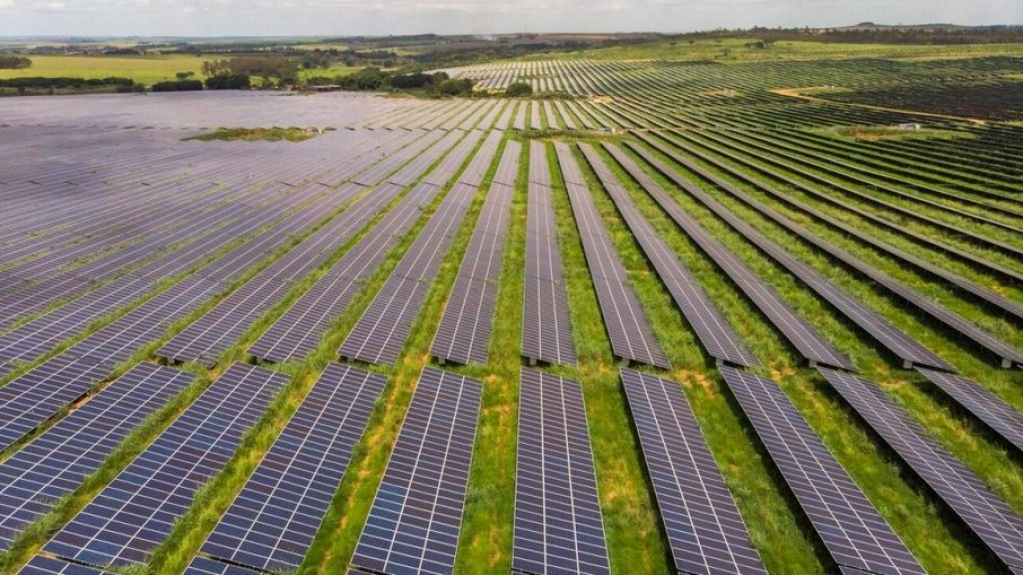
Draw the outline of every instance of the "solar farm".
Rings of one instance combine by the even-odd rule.
[[[0,99],[0,493],[0,572],[14,574],[479,574],[1023,574],[1023,85],[1019,58],[990,57],[957,60],[716,63],[574,59],[501,62],[446,70],[493,93],[520,81],[533,85],[534,98],[415,99],[344,93],[303,96],[255,92]],[[189,137],[227,126],[308,128],[315,136],[301,142],[199,141]]]

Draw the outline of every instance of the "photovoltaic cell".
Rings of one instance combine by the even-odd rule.
[[[771,380],[733,368],[722,366],[719,370],[773,460],[831,556],[838,565],[878,574],[909,574],[922,575],[924,571],[910,552],[778,386]]]
[[[629,405],[638,433],[644,457],[675,563],[677,572],[694,575],[767,574],[758,553],[751,543],[747,529],[701,432],[694,414],[678,383],[623,368],[621,374]]]
[[[515,515],[512,564],[512,572],[533,575],[568,573],[599,575],[610,573],[595,473],[581,386],[568,379],[525,368],[520,374],[520,401],[517,458]]]
[[[331,500],[347,469],[354,447],[361,438],[386,381],[384,376],[333,363],[326,369],[202,547],[201,552],[211,557],[268,571],[299,568],[330,504]]]
[[[453,572],[483,385],[475,380],[428,367],[423,371],[351,563],[354,567],[374,573],[387,575],[424,574],[449,574]]]
[[[89,504],[71,520],[44,548],[49,553],[84,563],[99,565],[124,565],[147,562],[152,550],[161,544],[173,528],[174,522],[188,510],[197,489],[218,474],[232,457],[244,434],[262,415],[275,395],[289,380],[288,376],[236,362]]]
[[[51,510],[54,503],[79,487],[88,476],[95,472],[131,431],[193,381],[195,376],[174,369],[147,364],[139,364],[90,400],[0,464],[0,552],[5,550],[26,525]]]
[[[828,381],[883,440],[954,512],[1001,561],[1010,571],[1023,573],[1023,519],[987,487],[981,479],[930,436],[924,429],[872,382],[855,376],[827,369],[818,368]]]
[[[1019,450],[1023,451],[1023,415],[1000,399],[993,393],[977,383],[955,375],[921,368],[916,368],[920,373],[950,396],[958,403]]]

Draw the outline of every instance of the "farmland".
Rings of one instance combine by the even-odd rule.
[[[947,49],[824,45],[828,59],[794,57],[805,45],[770,59],[710,41],[700,61],[666,59],[661,50],[704,50],[699,41],[451,68],[445,72],[495,94],[517,82],[530,83],[536,98],[398,99],[365,94],[252,92],[6,99],[0,106],[0,415],[0,571],[50,574],[74,563],[85,573],[404,573],[402,565],[430,573],[541,573],[557,562],[576,572],[656,575],[726,565],[720,572],[994,574],[1023,569],[1023,121],[1023,59],[1007,45]],[[188,69],[178,57],[164,61],[169,75]]]

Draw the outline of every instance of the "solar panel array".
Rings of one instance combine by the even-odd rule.
[[[521,354],[532,362],[540,361],[553,364],[576,365],[576,356],[573,344],[566,289],[552,198],[551,178],[544,144],[531,140],[530,145],[524,292]]]
[[[55,502],[79,487],[87,477],[97,470],[105,460],[136,427],[194,380],[194,376],[169,368],[146,364],[139,364],[83,405],[36,438],[27,446],[0,463],[0,552],[4,552],[28,524],[51,510]]]
[[[365,280],[376,270],[395,246],[420,217],[422,206],[431,201],[439,190],[435,185],[419,184],[392,209],[354,246],[255,341],[247,353],[266,361],[283,362],[302,358],[315,350],[321,338],[331,325],[347,308],[352,299],[363,289]],[[386,184],[376,191],[386,187],[399,188],[394,184]]]
[[[65,406],[78,399],[107,376],[109,369],[88,359],[79,359],[61,355],[49,360],[0,388],[0,450],[6,449],[25,436]]]
[[[689,271],[684,266],[672,250],[660,237],[648,221],[639,211],[627,192],[589,144],[579,144],[582,150],[646,255],[709,355],[717,360],[743,366],[757,366],[757,358],[745,345]],[[605,145],[615,158],[637,179],[646,177],[630,159],[613,146]],[[651,180],[643,185],[654,184]]]
[[[568,145],[558,141],[555,146],[589,268],[614,355],[619,358],[664,368],[671,367],[628,280],[627,273],[618,256],[590,195],[589,189]]]
[[[882,439],[953,511],[999,559],[1010,571],[1023,572],[1023,519],[987,487],[981,479],[930,436],[924,429],[872,382],[849,374],[818,368],[827,380]]]
[[[1023,364],[1023,352],[991,335],[970,321],[914,289],[876,268],[823,240],[817,235],[790,221],[755,200],[729,187],[722,185],[728,191],[781,225],[882,286],[919,309],[1000,358],[1005,368]],[[794,199],[736,169],[715,159],[690,149],[692,153],[751,183],[774,196],[785,198],[785,201],[841,230],[846,233],[862,239],[871,237],[813,207]],[[655,142],[640,135],[643,140],[660,150],[672,153]],[[993,303],[999,305],[995,298],[986,298]],[[791,185],[798,186],[798,182],[789,181]],[[878,242],[868,242],[876,247]]]
[[[747,529],[701,432],[694,414],[678,383],[623,368],[621,374],[629,406],[639,437],[644,457],[677,571],[693,575],[732,574],[742,575],[767,573],[756,550],[751,543]]]
[[[471,362],[484,363],[488,360],[488,348],[501,270],[504,243],[510,215],[509,210],[514,193],[514,185],[522,147],[518,142],[509,141],[506,146],[463,260],[450,297],[431,348],[431,354],[443,362],[449,361],[463,365]]]
[[[57,534],[43,547],[46,552],[79,562],[96,565],[122,565],[147,562],[151,552],[170,534],[176,520],[188,510],[197,489],[221,471],[233,455],[244,434],[262,415],[275,395],[289,380],[287,376],[236,362],[230,366],[203,394]]]
[[[19,571],[19,575],[110,575],[109,572],[68,562],[60,559],[47,557],[40,555],[35,555],[32,560]]]
[[[352,567],[383,575],[402,575],[407,573],[448,574],[453,572],[482,393],[482,383],[469,378],[427,367],[421,375],[396,443],[351,562]]]
[[[920,368],[916,368],[920,373],[950,396],[959,404],[1007,441],[1023,452],[1023,415],[991,392],[977,383],[956,375]]]
[[[177,361],[198,360],[211,367],[220,354],[235,342],[268,310],[284,298],[293,286],[292,281],[298,281],[318,267],[360,230],[397,195],[398,191],[391,187],[385,187],[369,195],[330,221],[222,301],[218,305],[167,342],[156,354]],[[348,185],[337,194],[351,199],[363,190],[360,186]]]
[[[299,567],[328,509],[335,492],[345,474],[355,446],[361,438],[386,383],[385,376],[333,363],[326,368],[202,547],[201,552],[213,558],[262,570],[272,571]]]
[[[559,573],[609,574],[610,570],[581,385],[572,380],[525,368],[520,374],[520,388],[514,533],[513,538],[512,572],[539,575]]]
[[[686,234],[694,240],[704,251],[732,280],[736,285],[764,314],[769,320],[812,365],[820,364],[852,370],[856,369],[854,364],[822,336],[806,320],[799,316],[777,292],[754,273],[737,257],[722,244],[691,216],[683,210],[676,200],[658,187],[644,188]],[[668,175],[679,185],[689,189],[699,189],[670,169],[673,176]],[[641,180],[641,184],[650,184]]]
[[[393,364],[399,357],[432,284],[475,195],[479,192],[477,187],[458,182],[452,188],[368,307],[339,349],[340,357],[376,364]],[[492,162],[497,148],[484,146],[477,154],[483,154],[485,163]]]
[[[719,370],[788,485],[833,559],[838,565],[878,574],[924,574],[923,570],[910,552],[778,386],[771,380],[722,365]]]
[[[948,370],[955,370],[952,366],[905,333],[894,326],[879,314],[853,298],[817,271],[793,257],[779,245],[769,240],[704,191],[681,178],[671,177],[675,182],[682,186],[695,198],[732,226],[738,232],[798,278],[865,332],[902,360],[907,368],[917,364]],[[612,151],[621,164],[649,190],[657,186],[630,159],[619,151]],[[640,147],[632,147],[646,160],[663,173],[674,173],[669,167]],[[726,186],[726,182],[715,180],[716,185]],[[686,162],[687,168],[692,162]]]

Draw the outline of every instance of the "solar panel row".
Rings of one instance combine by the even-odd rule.
[[[605,164],[589,145],[580,146],[649,260],[710,356],[718,360],[742,366],[752,366],[758,363],[756,357],[745,345],[690,273],[640,212],[627,192]],[[633,171],[637,166],[615,146],[605,146],[625,169],[638,179],[644,175]],[[654,182],[643,182],[648,187]]]
[[[384,376],[333,363],[327,367],[202,547],[201,552],[213,558],[262,570],[272,571],[299,567],[327,511],[336,490],[346,472],[354,448],[362,436],[386,382]]]
[[[880,270],[823,240],[801,226],[795,224],[753,199],[719,183],[725,189],[776,222],[855,270],[881,285],[893,293],[998,357],[1005,368],[1023,364],[1023,352],[996,338],[961,316]],[[786,202],[796,206],[801,210],[855,237],[863,239],[869,236],[806,204],[793,199],[775,189],[720,161],[688,148],[690,152],[749,182],[776,197],[784,198]],[[646,142],[668,154],[674,153],[644,136],[639,135]],[[712,175],[706,175],[709,179],[714,179]],[[999,304],[991,298],[993,304]]]
[[[108,375],[110,369],[89,359],[79,359],[60,354],[0,388],[0,450],[6,449],[25,436],[64,407],[81,397]]]
[[[491,326],[498,289],[505,237],[509,219],[509,210],[514,193],[514,187],[497,182],[495,177],[478,220],[431,348],[431,354],[442,362],[449,361],[465,365],[471,362],[482,363],[487,362]],[[507,171],[513,179],[518,166],[521,153],[521,144],[509,140],[498,166],[498,172]]]
[[[213,365],[220,354],[235,342],[268,310],[286,296],[293,286],[291,282],[300,280],[325,261],[392,200],[397,191],[389,187],[369,194],[329,222],[226,298],[201,318],[187,327],[158,350],[157,355],[176,361],[198,360],[209,366]],[[349,201],[362,191],[361,186],[349,185],[336,194]],[[383,192],[391,189],[391,194]]]
[[[512,571],[516,573],[539,575],[559,573],[577,573],[590,575],[609,574],[610,570],[582,390],[577,382],[524,367],[520,376],[520,392]]]
[[[194,376],[169,368],[140,363],[93,398],[36,438],[28,445],[0,464],[0,552],[5,551],[28,524],[48,512],[57,501],[80,486],[136,427],[194,380]]]
[[[720,371],[763,444],[833,559],[839,565],[879,574],[924,574],[923,570],[910,552],[778,386],[771,380],[729,367],[719,367]]]
[[[936,385],[987,426],[1018,449],[1023,451],[1023,415],[991,392],[977,383],[959,376],[921,368],[916,369],[929,380]]]
[[[46,552],[79,562],[95,565],[124,565],[147,562],[152,551],[170,534],[176,520],[186,513],[197,489],[222,470],[233,455],[244,434],[262,415],[275,395],[288,381],[287,376],[236,362],[230,366],[203,394],[57,534],[43,547]]]
[[[934,353],[894,326],[879,314],[851,297],[843,290],[812,268],[796,259],[781,247],[756,231],[753,227],[737,216],[702,190],[681,179],[672,178],[703,204],[728,223],[737,231],[830,303],[848,319],[859,326],[865,333],[873,337],[893,354],[902,359],[906,368],[917,364],[949,370],[955,369]],[[632,147],[647,161],[663,173],[673,173],[670,168],[641,148]],[[632,166],[624,165],[634,176],[648,178],[644,185],[648,190],[655,185],[633,162]],[[627,156],[622,156],[622,161],[628,161]]]
[[[528,192],[525,273],[521,354],[534,363],[538,361],[555,364],[575,365],[576,357],[573,345],[566,290],[552,198],[551,181],[545,146],[538,141],[531,141]]]
[[[1023,519],[987,487],[981,479],[930,436],[924,429],[872,382],[862,378],[826,369],[818,369],[827,380],[882,439],[953,511],[999,559],[1008,570],[1023,573]]]
[[[756,550],[751,543],[748,531],[701,432],[694,414],[678,383],[623,368],[621,374],[628,401],[673,557],[677,572],[697,575],[728,574],[767,574]]]
[[[664,368],[671,367],[628,280],[627,272],[622,264],[592,199],[584,178],[567,144],[557,142],[555,147],[564,177],[590,274],[592,278],[600,307],[615,356],[624,359]]]
[[[454,185],[362,316],[339,349],[340,357],[378,364],[392,364],[398,359],[425,298],[477,191],[476,187],[459,182]],[[484,146],[477,154],[487,154],[486,164],[492,163],[496,148]]]
[[[645,189],[685,233],[689,235],[750,300],[759,308],[770,321],[812,365],[821,364],[855,371],[855,365],[822,336],[804,319],[795,312],[776,291],[750,270],[745,264],[714,237],[679,205],[676,200],[659,187]],[[689,191],[699,188],[670,169],[670,178]]]
[[[351,562],[355,568],[386,575],[404,575],[408,573],[451,574],[453,569],[471,463],[483,384],[473,379],[427,367],[421,375],[396,443]]]

